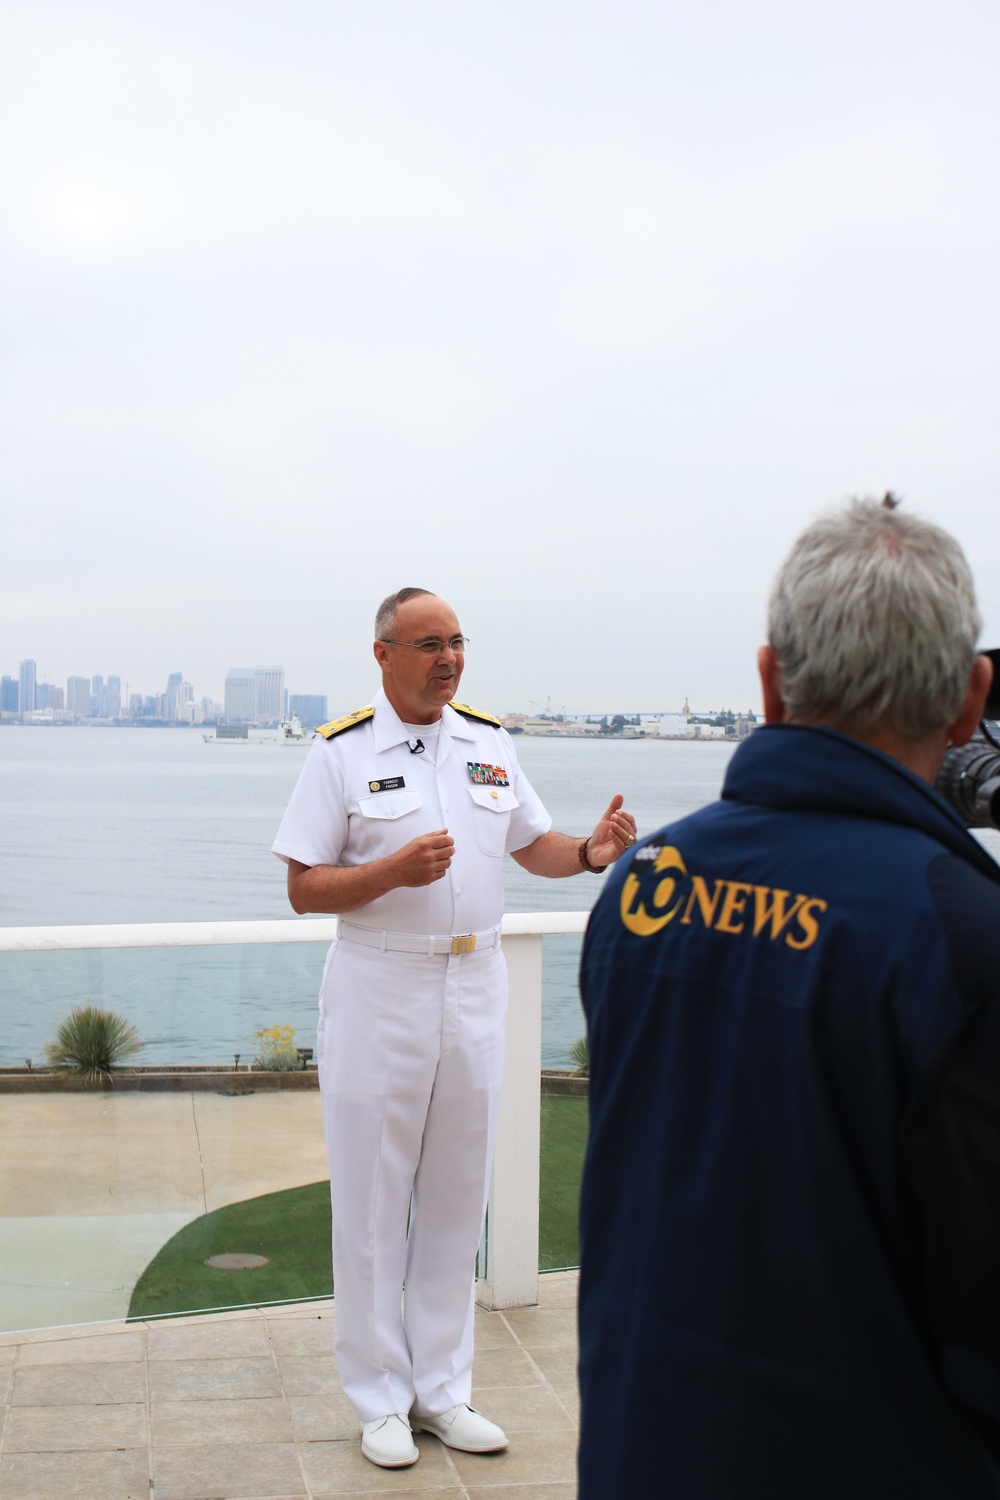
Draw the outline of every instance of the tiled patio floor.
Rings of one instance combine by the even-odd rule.
[[[427,1500],[571,1500],[576,1494],[576,1273],[540,1277],[538,1306],[477,1315],[473,1402],[506,1429],[511,1441],[506,1453],[478,1457],[452,1452],[428,1435],[416,1437],[421,1460],[406,1471],[378,1470],[360,1455],[357,1421],[339,1387],[332,1352],[333,1301],[148,1324],[106,1324],[0,1336],[0,1494],[7,1500],[332,1500],[336,1497],[389,1495]]]

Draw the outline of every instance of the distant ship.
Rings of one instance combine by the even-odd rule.
[[[208,744],[251,745],[283,745],[306,746],[311,742],[312,735],[307,735],[297,714],[293,712],[290,717],[282,721],[279,727],[280,733],[276,735],[249,737],[249,725],[219,725],[215,733],[203,733],[203,740]]]

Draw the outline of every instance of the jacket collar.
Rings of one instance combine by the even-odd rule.
[[[781,725],[764,726],[738,747],[729,764],[722,791],[723,798],[793,811],[825,812],[914,827],[1000,882],[1000,867],[971,834],[937,791],[893,758],[856,739],[825,726]]]

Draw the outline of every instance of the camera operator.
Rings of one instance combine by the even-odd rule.
[[[856,502],[807,528],[781,568],[770,599],[768,643],[759,654],[766,724],[733,754],[720,802],[659,831],[618,862],[590,918],[580,974],[590,1045],[591,1126],[581,1204],[580,1363],[581,1398],[580,1500],[846,1500],[996,1500],[1000,1495],[1000,869],[933,788],[946,748],[972,736],[990,687],[991,663],[975,651],[980,625],[969,570],[957,542],[937,528],[898,511],[888,502]]]

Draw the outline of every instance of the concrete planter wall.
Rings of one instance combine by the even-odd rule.
[[[205,1091],[233,1094],[269,1090],[318,1089],[318,1074],[315,1066],[289,1071],[274,1072],[256,1069],[177,1065],[157,1067],[115,1069],[111,1079],[98,1084],[89,1084],[73,1074],[61,1074],[43,1069],[0,1068],[0,1093],[30,1093],[172,1091],[176,1092]]]
[[[0,1093],[30,1093],[172,1091],[177,1092],[206,1091],[230,1094],[270,1090],[318,1089],[318,1074],[314,1064],[303,1070],[274,1072],[257,1069],[237,1069],[204,1065],[169,1065],[115,1069],[112,1080],[97,1084],[87,1084],[73,1074],[60,1074],[44,1069],[0,1068]],[[588,1097],[589,1079],[570,1070],[546,1069],[541,1072],[540,1089],[541,1095]]]
[[[543,1069],[541,1075],[541,1094],[551,1096],[589,1097],[589,1077],[570,1070],[554,1069]]]

